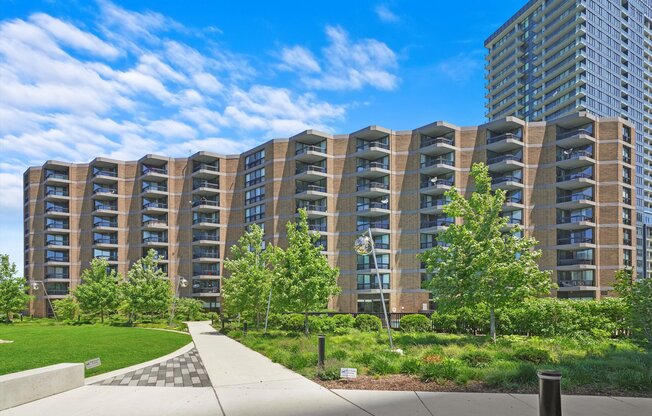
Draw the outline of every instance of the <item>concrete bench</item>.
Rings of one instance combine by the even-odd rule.
[[[46,397],[80,387],[84,386],[84,364],[80,363],[64,363],[0,376],[0,411]]]

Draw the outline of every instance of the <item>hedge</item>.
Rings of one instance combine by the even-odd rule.
[[[400,322],[400,329],[406,332],[427,332],[432,330],[432,324],[430,320],[427,316],[416,314],[403,316]]]

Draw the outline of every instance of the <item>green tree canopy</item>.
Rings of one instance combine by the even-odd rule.
[[[0,313],[4,314],[7,321],[11,320],[12,314],[21,312],[27,307],[30,297],[27,293],[26,282],[24,278],[18,276],[17,268],[15,263],[10,263],[9,256],[4,254],[0,254]]]
[[[57,316],[72,321],[79,316],[80,308],[79,303],[73,294],[71,294],[62,299],[56,300],[53,303],[53,308]]]
[[[499,190],[493,192],[487,166],[481,163],[472,165],[471,175],[475,181],[475,191],[466,200],[455,187],[446,192],[451,202],[444,209],[448,216],[462,219],[461,223],[452,225],[438,236],[438,241],[443,243],[419,255],[433,277],[428,284],[436,299],[444,306],[472,306],[476,304],[485,304],[489,311],[491,337],[495,340],[496,334],[495,313],[497,309],[517,304],[527,298],[549,293],[552,286],[549,271],[540,271],[537,262],[542,252],[533,248],[539,243],[533,238],[520,236],[522,229],[518,226],[509,228],[507,218],[502,215],[501,209],[505,199],[505,191]]]
[[[108,261],[104,259],[95,258],[91,260],[90,267],[82,272],[81,279],[82,283],[75,289],[74,293],[82,312],[100,316],[101,322],[104,322],[104,317],[109,314],[113,313],[118,307],[120,303],[120,296],[119,283],[122,279],[120,275],[115,272],[115,270],[109,269]]]
[[[274,250],[272,245],[263,246],[263,229],[258,225],[253,223],[239,240],[238,244],[231,247],[231,256],[224,261],[224,268],[230,272],[229,278],[223,279],[222,297],[224,310],[230,314],[240,314],[246,319],[253,319],[258,329],[267,304],[272,279],[271,262],[271,254]]]
[[[281,308],[289,312],[303,313],[305,334],[308,335],[308,312],[316,309],[326,307],[329,297],[339,293],[340,289],[336,282],[340,271],[330,266],[325,255],[321,253],[321,247],[316,245],[320,237],[319,233],[310,233],[308,226],[306,209],[300,209],[298,222],[287,222],[287,234],[288,244],[285,250],[276,248],[274,258],[275,273],[274,284],[275,300]]]
[[[169,309],[172,301],[173,295],[171,283],[164,272],[159,268],[155,250],[149,250],[146,256],[140,259],[134,263],[128,272],[127,280],[120,285],[123,302],[123,308],[129,315],[132,321],[136,314],[165,314]]]
[[[634,336],[645,338],[649,346],[652,346],[652,278],[634,279],[631,267],[617,271],[616,276],[616,283],[615,288],[626,303],[628,319],[633,331]]]

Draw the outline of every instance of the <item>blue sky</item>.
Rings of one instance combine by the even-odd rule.
[[[49,158],[84,163],[97,156],[132,160],[150,152],[180,157],[199,150],[236,153],[272,138],[289,136],[311,127],[335,133],[349,133],[372,124],[398,130],[415,128],[442,119],[462,126],[484,122],[484,39],[521,7],[525,0],[447,2],[437,1],[409,1],[250,2],[149,0],[145,1],[38,1],[0,0],[0,253],[8,253],[15,262],[22,265],[22,174],[29,165],[40,165]]]

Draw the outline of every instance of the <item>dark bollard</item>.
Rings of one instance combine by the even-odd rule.
[[[225,321],[223,316],[220,315],[221,327],[221,332],[224,332],[225,325]]]
[[[319,335],[318,338],[318,365],[319,369],[324,367],[325,355],[325,336],[323,335]]]
[[[561,403],[561,387],[560,383],[561,379],[561,372],[552,370],[542,370],[537,372],[539,379],[539,416],[562,416]]]
[[[246,335],[247,333],[247,324],[246,320],[243,324],[243,335]]]

